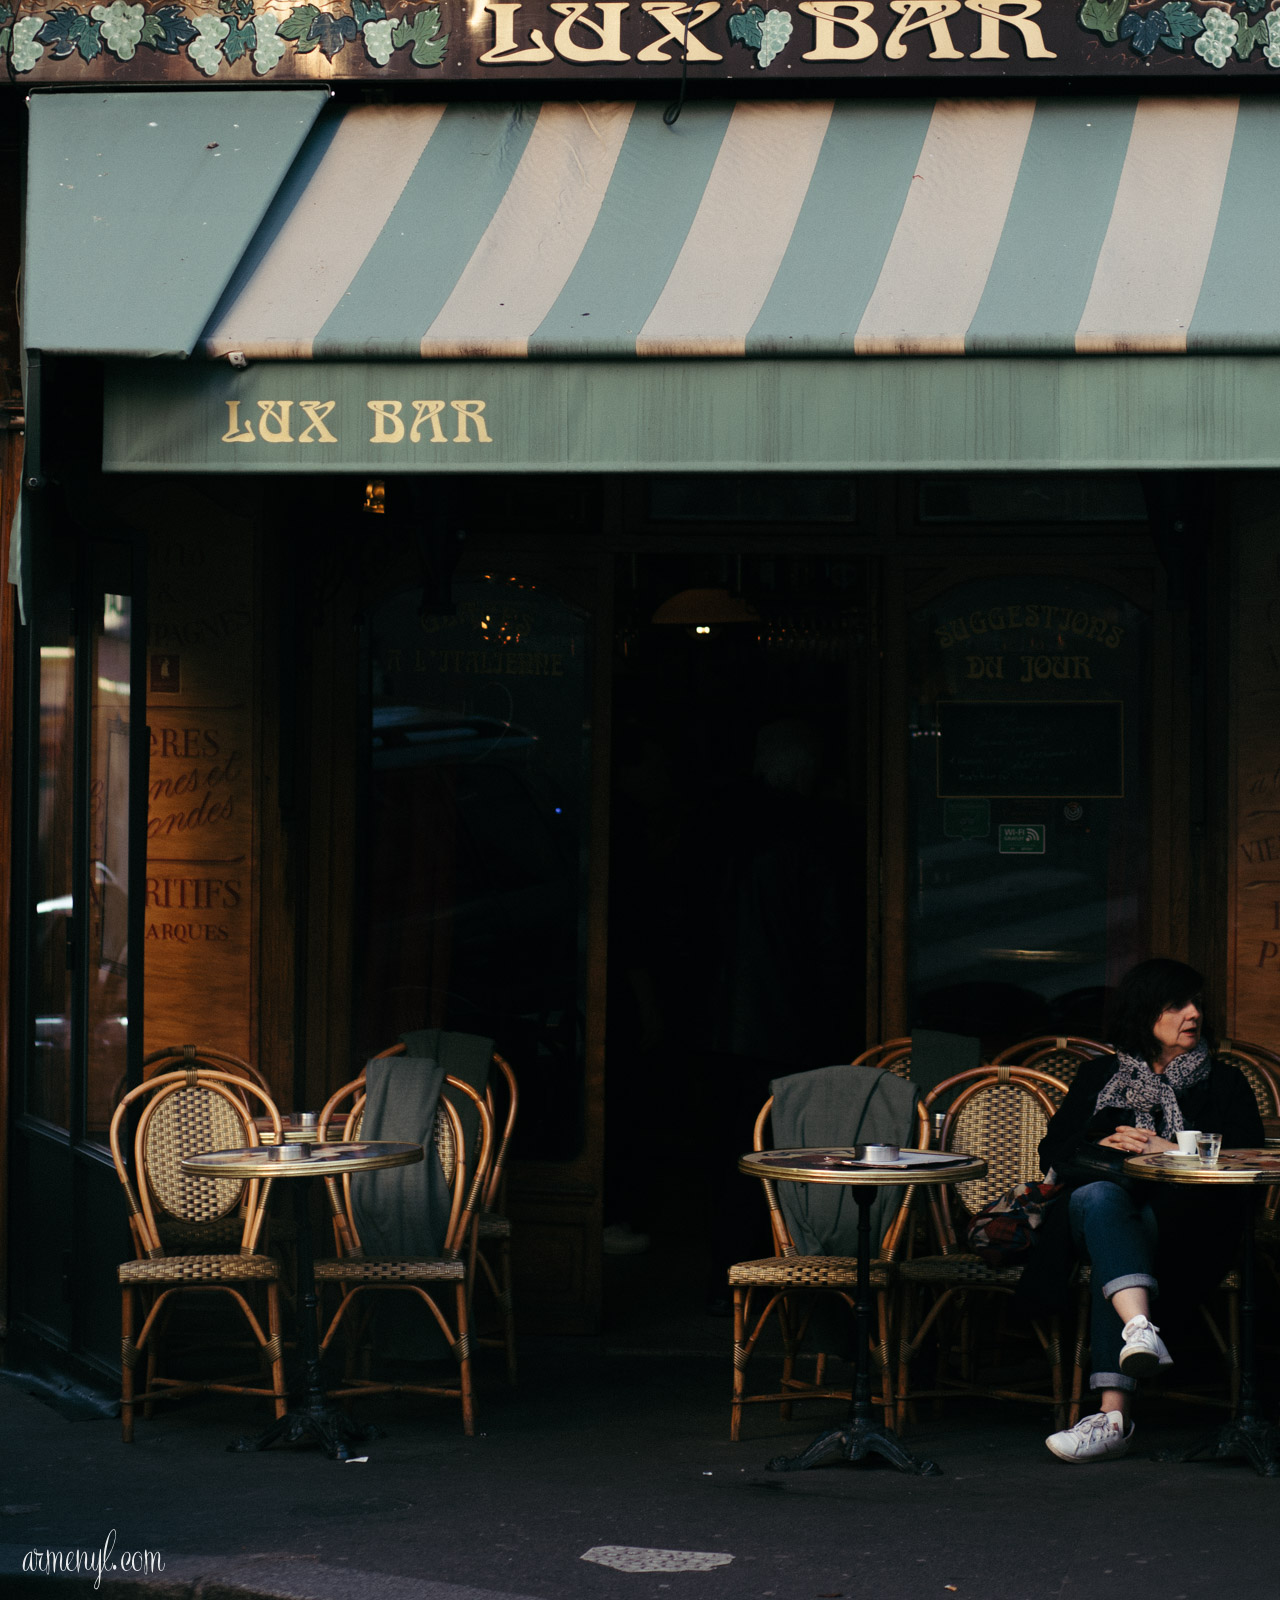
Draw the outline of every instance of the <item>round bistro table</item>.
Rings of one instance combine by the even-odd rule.
[[[1216,1459],[1226,1459],[1240,1450],[1261,1476],[1280,1477],[1280,1457],[1276,1448],[1275,1429],[1256,1413],[1255,1330],[1255,1261],[1254,1206],[1246,1206],[1241,1270],[1240,1321],[1240,1415],[1227,1420],[1217,1431],[1202,1438],[1177,1460],[1190,1461],[1209,1450]],[[1197,1156],[1184,1156],[1171,1152],[1127,1158],[1123,1169],[1126,1175],[1148,1181],[1213,1187],[1280,1184],[1280,1152],[1268,1148],[1223,1150],[1216,1165],[1203,1164]]]
[[[241,1438],[228,1448],[237,1451],[260,1451],[278,1442],[291,1445],[314,1439],[331,1459],[347,1460],[349,1445],[372,1436],[328,1401],[321,1380],[313,1244],[308,1187],[301,1181],[293,1183],[298,1340],[304,1370],[301,1395],[290,1409],[260,1434]],[[405,1142],[326,1143],[295,1143],[207,1152],[182,1159],[181,1170],[191,1176],[272,1181],[279,1179],[317,1179],[411,1164],[423,1160],[423,1147]]]
[[[758,1151],[741,1156],[738,1166],[742,1173],[776,1182],[838,1184],[851,1187],[858,1211],[858,1230],[855,1305],[855,1384],[846,1423],[824,1431],[798,1456],[779,1456],[767,1463],[770,1471],[800,1471],[834,1460],[855,1462],[875,1454],[905,1473],[933,1476],[942,1474],[938,1464],[908,1452],[896,1432],[873,1417],[870,1371],[871,1299],[871,1209],[878,1187],[950,1184],[980,1178],[988,1172],[985,1159],[960,1154],[903,1150],[897,1162],[869,1163],[848,1147]]]

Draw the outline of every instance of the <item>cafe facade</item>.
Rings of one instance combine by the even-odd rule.
[[[1032,1034],[1098,1035],[1107,987],[1146,953],[1192,960],[1223,1034],[1280,1047],[1280,426],[1280,315],[1274,295],[1280,12],[1122,0],[801,0],[794,5],[444,0],[436,4],[19,5],[4,22],[11,302],[4,332],[4,733],[9,743],[6,1326],[106,1373],[119,1362],[115,1263],[131,1254],[105,1129],[149,1051],[194,1042],[252,1061],[284,1107],[312,1108],[405,1030],[439,1026],[494,1037],[521,1084],[510,1193],[520,1327],[587,1334],[601,1325],[601,1228],[662,1213],[666,1144],[693,1145],[771,1073],[830,1063],[916,1029],[980,1039],[986,1052]]]

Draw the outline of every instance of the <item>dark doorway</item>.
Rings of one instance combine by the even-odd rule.
[[[864,561],[780,553],[750,557],[680,554],[622,557],[618,569],[614,677],[606,1107],[605,1252],[647,1251],[652,1267],[643,1273],[720,1300],[728,1261],[769,1251],[764,1206],[735,1166],[774,1076],[849,1060],[863,1047],[865,1033],[867,578]],[[615,1325],[630,1319],[626,1284],[610,1314]]]

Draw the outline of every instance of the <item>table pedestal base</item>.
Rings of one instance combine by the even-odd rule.
[[[227,1448],[235,1452],[251,1452],[265,1450],[275,1444],[296,1445],[315,1442],[331,1460],[345,1461],[350,1453],[349,1446],[377,1437],[377,1428],[358,1426],[338,1408],[323,1400],[318,1403],[309,1402],[290,1410],[257,1435],[242,1436]]]
[[[1258,1417],[1244,1417],[1225,1422],[1217,1431],[1202,1438],[1188,1451],[1171,1458],[1183,1462],[1189,1462],[1205,1454],[1219,1460],[1227,1459],[1239,1453],[1244,1455],[1259,1476],[1280,1477],[1280,1454],[1277,1450],[1276,1431],[1269,1423]]]
[[[802,1452],[794,1457],[777,1456],[767,1464],[770,1471],[799,1471],[836,1461],[858,1462],[873,1455],[879,1456],[901,1472],[922,1476],[940,1476],[943,1470],[934,1462],[911,1454],[894,1431],[874,1421],[856,1419],[841,1426],[828,1429]]]
[[[910,1454],[896,1433],[873,1415],[870,1376],[870,1340],[871,1306],[870,1273],[871,1248],[870,1209],[875,1196],[875,1188],[862,1184],[851,1187],[858,1210],[858,1247],[855,1300],[855,1376],[850,1410],[845,1424],[826,1430],[796,1457],[777,1456],[767,1464],[770,1471],[800,1471],[838,1460],[857,1462],[877,1455],[901,1472],[922,1476],[941,1476],[942,1470],[936,1463]]]
[[[300,1394],[291,1386],[291,1394],[297,1394],[296,1404],[258,1435],[241,1437],[228,1447],[233,1452],[263,1451],[277,1443],[292,1445],[316,1442],[329,1458],[344,1462],[350,1454],[347,1446],[377,1437],[377,1429],[358,1426],[328,1400],[323,1384],[318,1327],[319,1308],[315,1280],[309,1198],[304,1183],[293,1183],[298,1329],[298,1350],[302,1365]]]

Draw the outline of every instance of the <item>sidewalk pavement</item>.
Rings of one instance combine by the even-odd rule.
[[[206,1399],[161,1408],[124,1447],[115,1420],[73,1420],[9,1384],[0,1384],[4,1453],[0,1474],[0,1597],[91,1595],[92,1577],[68,1584],[21,1570],[30,1550],[100,1549],[114,1533],[114,1553],[158,1550],[165,1564],[148,1594],[186,1600],[268,1595],[304,1600],[940,1600],[1213,1600],[1274,1600],[1280,1592],[1280,1480],[1259,1480],[1244,1463],[1165,1464],[1149,1459],[1155,1450],[1190,1443],[1219,1413],[1152,1403],[1140,1417],[1135,1452],[1124,1461],[1081,1467],[1056,1462],[1042,1447],[1048,1420],[1037,1407],[956,1401],[936,1417],[926,1409],[908,1443],[944,1466],[940,1479],[906,1478],[883,1468],[835,1467],[790,1477],[765,1472],[770,1456],[798,1448],[841,1412],[829,1402],[799,1406],[788,1424],[772,1406],[749,1411],[743,1444],[728,1443],[729,1339],[723,1322],[723,1355],[621,1355],[592,1340],[526,1342],[519,1389],[509,1392],[491,1370],[480,1393],[480,1434],[464,1438],[454,1405],[417,1398],[370,1400],[362,1414],[386,1429],[364,1462],[334,1463],[313,1452],[227,1453],[229,1440],[266,1422],[269,1413],[254,1401]],[[703,1571],[622,1572],[582,1557],[600,1545],[704,1553],[732,1559]],[[100,1594],[138,1594],[108,1572]]]

